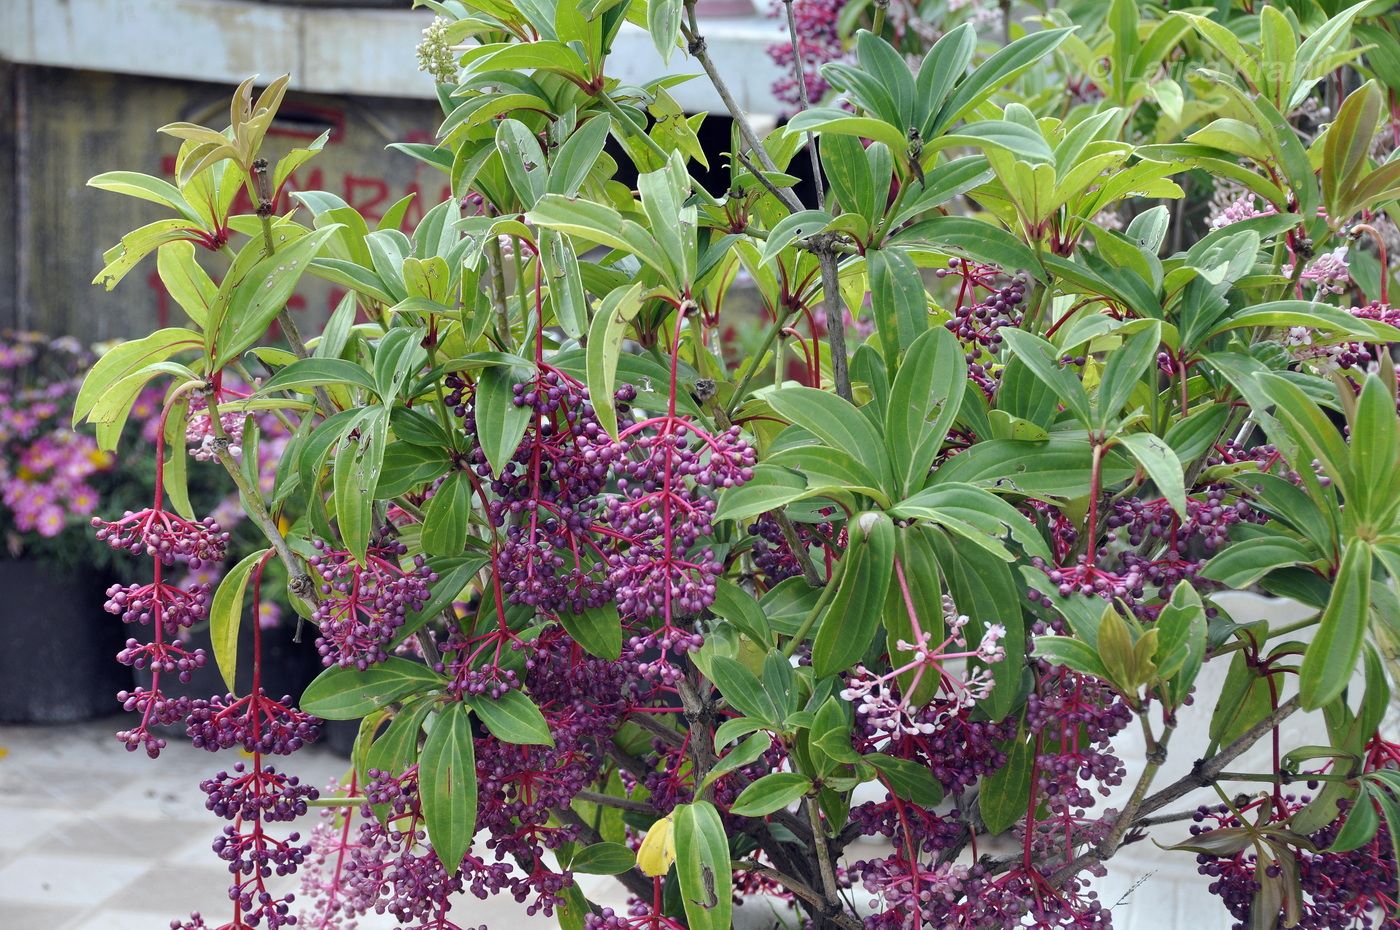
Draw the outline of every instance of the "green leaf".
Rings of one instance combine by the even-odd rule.
[[[885,440],[899,493],[906,497],[921,488],[949,430],[955,422],[963,400],[967,369],[965,353],[950,332],[940,325],[921,335],[910,347],[894,379],[885,418]]]
[[[981,220],[962,216],[950,215],[932,217],[916,223],[892,235],[886,244],[923,244],[970,260],[1023,270],[1039,281],[1045,281],[1045,272],[1036,254],[1017,237],[1001,227]]]
[[[535,745],[554,746],[554,741],[541,711],[531,699],[521,691],[512,689],[495,698],[485,695],[469,696],[464,699],[494,736],[504,742],[522,745]]]
[[[773,226],[764,242],[764,246],[759,259],[759,265],[767,266],[789,245],[795,240],[805,238],[823,230],[834,219],[828,212],[816,210],[804,210],[786,216]]]
[[[1397,416],[1393,390],[1387,388],[1381,378],[1371,374],[1363,383],[1351,424],[1350,452],[1356,481],[1348,507],[1357,509],[1356,518],[1370,527],[1384,527],[1392,524],[1398,506],[1397,495],[1400,478],[1400,420]]]
[[[733,901],[732,870],[726,833],[718,812],[710,802],[704,800],[676,807],[673,815],[677,877],[688,926],[692,930],[730,930],[732,923]]]
[[[100,174],[90,179],[86,184],[94,188],[126,195],[172,208],[183,214],[190,221],[198,225],[200,221],[199,215],[191,209],[177,187],[166,180],[137,172],[125,171],[113,171]]]
[[[241,625],[244,597],[251,574],[269,550],[263,549],[247,555],[225,574],[214,595],[209,610],[209,631],[216,662],[225,683],[231,693],[236,691],[235,678],[237,663],[239,629]]]
[[[680,30],[683,5],[682,0],[649,0],[646,6],[647,20],[647,27],[654,44],[664,63],[668,63],[676,48]]]
[[[376,492],[382,499],[390,499],[422,489],[426,483],[444,475],[452,466],[452,461],[445,449],[411,445],[406,442],[394,442],[387,446]]]
[[[1349,94],[1342,104],[1322,143],[1322,162],[1321,177],[1324,198],[1329,210],[1342,208],[1351,190],[1355,188],[1366,166],[1370,145],[1380,118],[1384,96],[1373,79]]]
[[[1351,808],[1341,829],[1328,849],[1334,852],[1344,852],[1354,850],[1367,843],[1374,837],[1379,827],[1380,819],[1369,791],[1363,791]]]
[[[220,334],[215,344],[219,361],[223,362],[235,359],[266,333],[268,327],[292,295],[304,271],[328,239],[340,229],[340,224],[332,224],[302,236],[273,254],[258,261],[234,287],[223,314],[211,313],[209,323]]]
[[[668,279],[672,272],[655,240],[640,224],[625,218],[610,207],[589,201],[547,193],[526,216],[527,221],[545,228],[555,229],[589,242],[630,253]]]
[[[767,398],[770,405],[780,416],[810,432],[827,445],[844,451],[863,464],[873,474],[884,478],[889,475],[888,462],[883,452],[883,443],[871,422],[849,402],[833,394],[814,388],[795,386],[773,391]]]
[[[946,635],[940,574],[935,553],[926,533],[910,527],[897,527],[896,532],[895,582],[889,585],[884,612],[885,637],[891,668],[911,667],[896,677],[901,691],[915,705],[922,706],[932,700],[941,682],[940,676],[933,674],[917,659],[914,648],[906,648],[918,643],[913,621],[917,618],[919,629],[935,643],[942,642]]]
[[[592,655],[612,661],[620,657],[622,645],[622,633],[620,616],[616,604],[611,602],[600,606],[586,609],[581,614],[562,610],[558,614],[559,620],[571,637]]]
[[[1039,636],[1034,638],[1034,654],[1038,657],[1057,665],[1061,665],[1106,681],[1112,680],[1103,662],[1094,648],[1082,641],[1071,637],[1061,636]]]
[[[923,807],[933,808],[942,802],[944,793],[941,786],[928,767],[912,761],[873,752],[862,757],[879,771],[891,792],[897,797]]]
[[[372,512],[387,439],[388,409],[381,407],[364,408],[364,416],[355,429],[342,436],[335,454],[332,470],[333,492],[338,528],[346,547],[360,563],[364,563],[372,530]]]
[[[870,250],[866,256],[872,312],[890,375],[895,376],[899,354],[910,347],[928,328],[927,296],[917,267],[906,252],[897,248]]]
[[[949,126],[968,114],[996,90],[1045,58],[1075,30],[1071,27],[1031,33],[1005,46],[990,56],[958,85],[952,95],[940,110],[932,128],[936,131]]]
[[[783,715],[755,675],[734,659],[721,655],[716,655],[711,660],[711,671],[714,682],[730,705],[747,716],[775,725],[782,721]]]
[[[575,196],[602,153],[610,127],[609,120],[604,116],[598,116],[580,125],[556,151],[552,160],[547,187],[548,193],[571,197]]]
[[[1150,433],[1120,434],[1115,441],[1119,444],[1125,446],[1147,473],[1174,511],[1184,519],[1186,515],[1186,499],[1183,468],[1175,453],[1162,439]]]
[[[831,603],[818,626],[812,647],[812,669],[819,678],[838,673],[848,668],[865,653],[878,627],[893,570],[895,533],[892,521],[884,513],[866,512],[853,517],[848,525],[849,543],[843,561],[844,565]]]
[[[700,787],[704,788],[729,772],[757,761],[772,746],[773,738],[769,733],[755,732],[745,738],[717,762],[706,776]],[[717,735],[715,744],[720,745]]]
[[[806,776],[791,772],[776,772],[760,778],[746,787],[731,805],[730,810],[731,815],[751,817],[762,817],[788,807],[811,791],[813,783]]]
[[[754,477],[747,483],[722,490],[715,516],[716,520],[743,521],[781,507],[809,495],[806,480],[800,475],[788,469],[768,464],[759,464],[754,469]]]
[[[429,840],[440,862],[449,874],[456,871],[471,845],[475,830],[477,807],[477,779],[470,716],[465,704],[451,703],[439,716],[427,737],[419,761],[419,794]]]
[[[1367,628],[1370,606],[1373,556],[1370,544],[1359,538],[1348,542],[1334,581],[1332,594],[1324,611],[1315,637],[1307,648],[1299,675],[1299,693],[1304,709],[1314,710],[1328,703],[1345,689],[1356,667]]]
[[[1220,582],[1232,589],[1238,590],[1250,587],[1274,569],[1309,563],[1317,558],[1317,553],[1300,541],[1285,536],[1255,539],[1232,545],[1211,559],[1202,569],[1201,577]]]
[[[636,864],[636,855],[626,846],[618,843],[603,842],[590,845],[577,851],[568,862],[568,867],[571,872],[583,874],[615,875],[630,871]]]
[[[642,306],[642,282],[637,282],[629,287],[619,287],[608,293],[592,321],[586,353],[586,381],[598,421],[610,435],[617,437],[617,428],[614,395],[616,387],[616,373],[623,340],[630,324]]]
[[[474,553],[470,555],[433,559],[428,562],[432,569],[438,576],[438,581],[431,586],[429,599],[420,610],[410,615],[391,641],[391,647],[400,644],[462,596],[464,589],[490,560],[485,554]]]
[[[307,358],[296,360],[282,369],[261,385],[257,394],[264,395],[281,390],[294,390],[309,394],[315,387],[329,384],[348,384],[363,388],[373,394],[378,394],[377,386],[367,371],[355,363],[336,358]]]
[[[1199,596],[1189,582],[1182,580],[1176,587],[1169,602],[1162,610],[1155,625],[1159,633],[1155,662],[1159,676],[1168,679],[1166,690],[1172,707],[1185,700],[1204,660],[1207,643],[1207,623],[1204,607]]]
[[[589,321],[587,295],[585,291],[575,250],[566,236],[553,230],[545,230],[541,238],[544,265],[548,275],[550,302],[556,321],[569,337],[577,339],[587,330]]]
[[[1031,776],[1034,758],[1033,744],[1019,731],[1006,751],[1007,759],[1005,764],[982,782],[978,798],[979,810],[988,832],[994,835],[1004,832],[1025,816],[1031,788]]]
[[[499,475],[518,447],[533,413],[530,407],[514,403],[513,385],[523,380],[525,376],[514,370],[492,365],[482,371],[477,381],[475,412],[478,436],[485,456],[494,475]]]
[[[419,738],[422,733],[424,722],[428,715],[437,705],[434,700],[426,699],[409,703],[393,717],[388,727],[361,758],[356,770],[363,783],[368,779],[368,769],[375,769],[395,775],[400,775],[419,760]],[[371,805],[375,815],[381,822],[385,822],[391,811],[389,802]],[[364,720],[373,720],[373,716],[367,716]]]
[[[718,577],[715,583],[715,596],[711,609],[716,615],[732,623],[743,633],[760,646],[765,647],[772,645],[773,635],[763,609],[751,594],[730,580]]]
[[[203,336],[185,328],[167,328],[156,331],[141,339],[122,343],[103,353],[86,375],[74,403],[72,422],[74,426],[89,416],[98,402],[110,394],[114,386],[150,365],[167,360],[179,352],[201,348],[203,344]]]
[[[469,478],[464,472],[454,471],[448,475],[426,504],[423,518],[421,542],[424,551],[430,555],[449,556],[461,554],[465,545],[469,527],[472,489]]]
[[[194,245],[188,241],[183,240],[162,245],[157,252],[157,268],[160,278],[170,295],[196,324],[202,327],[206,324],[209,310],[217,296],[217,288],[208,275],[198,264],[194,256]]]
[[[1082,383],[1073,371],[1059,364],[1059,352],[1048,342],[1028,332],[1011,328],[999,331],[1009,347],[1047,387],[1051,389],[1063,405],[1086,426],[1091,423],[1088,396]]]
[[[527,211],[545,194],[548,172],[544,154],[535,135],[522,122],[507,118],[497,124],[495,141],[507,179],[517,198]]]
[[[1156,321],[1152,321],[1145,329],[1131,337],[1117,350],[1111,353],[1104,367],[1098,390],[1099,422],[1100,429],[1106,428],[1110,418],[1116,417],[1130,398],[1135,388],[1149,368],[1154,366],[1161,337],[1161,327]]]
[[[329,720],[346,720],[358,718],[413,693],[420,693],[443,686],[445,679],[422,664],[391,655],[385,661],[361,670],[336,666],[326,669],[309,684],[303,693],[300,706],[304,712]]]

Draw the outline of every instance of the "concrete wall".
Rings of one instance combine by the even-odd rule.
[[[130,335],[181,315],[160,289],[152,257],[135,270],[110,293],[89,283],[103,264],[101,254],[131,228],[170,215],[158,205],[86,187],[87,178],[106,170],[125,169],[169,177],[177,141],[155,134],[155,127],[174,120],[218,121],[231,89],[224,85],[42,67],[1,65],[8,87],[0,106],[0,266],[0,327],[32,328],[73,334],[90,341]],[[328,127],[333,134],[324,151],[293,176],[292,187],[333,191],[362,212],[371,223],[404,194],[419,191],[429,207],[446,195],[445,175],[384,147],[393,140],[429,141],[442,113],[433,101],[290,94],[266,142],[270,155],[305,143]],[[310,278],[292,302],[298,313],[322,316],[338,295],[325,283]],[[214,256],[207,267],[216,268],[224,260]]]
[[[90,341],[133,335],[181,314],[161,293],[150,258],[110,293],[88,283],[102,266],[101,253],[131,229],[167,215],[157,205],[85,187],[88,177],[119,168],[169,176],[176,140],[156,135],[155,127],[179,119],[224,126],[231,88],[248,75],[290,73],[292,90],[267,141],[270,156],[334,129],[328,147],[294,177],[294,187],[334,191],[372,220],[404,194],[420,189],[429,206],[445,194],[442,174],[384,147],[392,141],[430,141],[440,118],[430,79],[416,70],[414,48],[431,16],[423,10],[346,8],[236,0],[0,0],[0,325],[73,334]],[[777,22],[755,15],[732,15],[703,21],[713,55],[730,76],[739,104],[758,115],[777,111],[769,89],[777,71],[762,50],[779,35]],[[638,83],[664,72],[699,75],[700,67],[678,51],[665,68],[645,32],[629,26],[616,42],[608,73]],[[724,112],[708,83],[701,77],[671,91],[688,111]],[[338,295],[321,281],[308,280],[292,303],[299,314],[322,315]],[[721,146],[728,142],[726,120],[706,121]]]

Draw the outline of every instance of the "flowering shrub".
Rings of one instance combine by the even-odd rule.
[[[114,457],[99,450],[93,438],[64,428],[63,422],[77,394],[83,372],[92,364],[92,356],[77,341],[67,337],[54,339],[32,332],[9,332],[0,336],[0,371],[3,375],[0,391],[0,441],[5,453],[0,459],[0,498],[3,502],[6,544],[11,555],[44,550],[67,529],[84,525],[98,505],[98,492],[93,483],[96,476],[113,469]]]
[[[1153,824],[1172,823],[1241,927],[1394,927],[1400,748],[1380,734],[1399,629],[1392,582],[1400,572],[1400,440],[1387,243],[1397,194],[1393,16],[1370,7],[1166,13],[1115,0],[1103,16],[1066,6],[1041,16],[948,3],[970,22],[928,21],[894,5],[788,4],[796,113],[764,139],[739,115],[726,191],[706,191],[688,173],[699,143],[660,79],[637,87],[607,77],[609,46],[627,19],[645,23],[664,57],[683,43],[725,101],[733,99],[684,0],[575,4],[440,2],[418,59],[441,84],[439,142],[397,148],[445,173],[454,194],[405,231],[406,200],[374,227],[334,194],[299,191],[287,216],[273,213],[284,180],[323,145],[272,154],[262,144],[287,82],[236,91],[227,130],[176,122],[161,130],[181,141],[174,183],[118,171],[91,182],[174,211],[114,246],[97,280],[111,288],[148,254],[189,321],[113,348],[94,365],[74,406],[110,450],[145,391],[160,390],[153,500],[96,528],[104,543],[147,562],[150,574],[112,592],[112,611],[145,633],[118,658],[151,669],[150,685],[120,696],[135,720],[120,739],[158,756],[163,725],[183,723],[196,747],[247,754],[203,783],[210,811],[229,822],[213,846],[232,873],[231,916],[176,927],[340,927],[373,909],[417,930],[461,928],[460,897],[503,895],[572,929],[729,928],[737,901],[764,899],[821,930],[1111,926],[1092,885],[1119,850]],[[291,605],[317,632],[325,672],[300,696],[273,697],[261,687],[261,623],[248,656],[235,648],[246,605],[261,614],[269,565],[284,566]],[[230,542],[222,519],[201,518],[186,493],[189,457],[218,462],[267,545],[238,560],[214,588],[169,577],[219,562]],[[346,786],[324,795],[266,761],[316,739],[323,720],[361,720]],[[229,692],[239,662],[254,666],[250,692],[178,698],[168,683],[212,658],[180,644],[181,630],[206,616]],[[303,335],[284,306],[305,273],[347,290],[326,326]],[[1315,608],[1300,622],[1236,621],[1216,595],[1256,588]],[[1186,704],[1209,714],[1210,751],[1173,782],[1161,772]],[[614,874],[631,898],[623,910],[592,905],[576,878]],[[1297,745],[1287,724],[1308,712],[1324,721],[1329,745]],[[1124,733],[1141,732],[1147,764],[1131,771],[1119,753]],[[888,839],[887,852],[858,861],[846,849],[861,835]],[[820,170],[805,203],[790,172],[799,158]],[[1272,743],[1272,765],[1250,772],[1240,758],[1258,741]],[[765,318],[746,321],[730,295],[751,287]],[[259,382],[236,379],[249,355],[274,373]],[[255,215],[228,215],[240,187],[254,193]],[[1009,42],[980,41],[972,21],[1010,31]],[[289,825],[314,805],[327,815],[311,829]],[[1205,809],[1183,799],[1201,787],[1219,794]],[[298,873],[306,900],[277,882]]]

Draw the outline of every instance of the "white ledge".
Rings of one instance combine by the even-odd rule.
[[[256,73],[264,79],[290,72],[292,88],[308,92],[426,99],[434,97],[430,79],[417,70],[414,50],[433,15],[424,9],[334,9],[229,0],[0,0],[0,58],[17,63],[232,84]],[[756,16],[703,20],[702,24],[712,56],[730,81],[737,102],[751,113],[770,115],[782,109],[769,90],[779,71],[764,50],[780,36],[776,21]],[[615,41],[607,73],[634,84],[665,73],[702,75],[671,92],[688,111],[722,112],[724,108],[697,64],[679,49],[665,67],[645,31],[627,25]]]

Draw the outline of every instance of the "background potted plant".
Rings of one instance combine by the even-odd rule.
[[[88,524],[105,492],[122,484],[113,454],[99,450],[93,437],[72,431],[66,421],[84,373],[94,356],[76,340],[26,332],[7,332],[0,337],[0,538],[5,546],[0,561],[0,582],[6,593],[0,612],[16,646],[0,659],[0,720],[7,722],[66,722],[110,712],[112,688],[124,686],[126,676],[112,666],[111,657],[124,638],[102,613],[101,582],[111,562],[105,547],[94,545]]]

